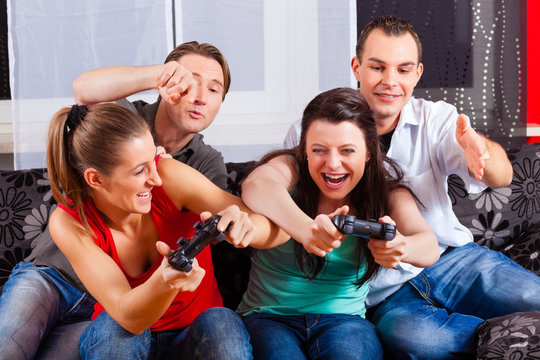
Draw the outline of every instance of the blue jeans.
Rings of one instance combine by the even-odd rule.
[[[79,337],[88,323],[93,310],[94,300],[87,294],[81,292],[71,285],[55,270],[49,267],[35,266],[30,262],[21,262],[15,266],[8,280],[5,284],[0,299],[0,357],[8,359],[32,359],[36,358],[63,359],[79,358],[77,346]]]
[[[382,347],[376,333],[375,326],[360,316],[341,314],[276,315],[272,314],[252,314],[243,318],[244,323],[250,335],[254,358],[258,360],[263,359],[287,360],[300,359],[336,359],[340,360],[355,359],[382,359]]]
[[[474,358],[476,354],[475,330],[483,320],[521,311],[540,311],[540,277],[520,266],[499,252],[472,243],[457,248],[442,257],[432,266],[424,270],[376,308],[370,320],[376,325],[388,353],[398,359],[449,359]]]
[[[139,359],[245,359],[252,359],[248,333],[242,323],[241,319],[232,310],[225,308],[210,308],[199,314],[189,326],[177,331],[152,332],[148,329],[137,335],[124,329],[104,311],[86,329],[81,337],[79,345],[81,355],[83,359],[124,359],[128,360]]]

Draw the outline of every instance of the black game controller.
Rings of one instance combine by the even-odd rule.
[[[220,242],[225,239],[225,234],[217,229],[217,225],[221,217],[220,215],[215,215],[215,216],[207,220],[202,224],[198,222],[193,226],[196,228],[194,236],[190,239],[179,238],[177,242],[179,245],[178,249],[170,256],[168,261],[171,266],[177,270],[186,272],[190,272],[192,268],[193,259],[203,250],[205,246],[212,242]],[[229,229],[230,223],[229,225],[225,231]]]
[[[395,225],[390,224],[373,220],[369,220],[365,221],[356,219],[356,217],[352,215],[335,215],[332,219],[333,223],[343,234],[359,236],[367,238],[371,238],[385,240],[389,241],[395,238],[396,230]]]

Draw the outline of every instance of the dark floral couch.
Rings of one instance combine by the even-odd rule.
[[[471,230],[477,243],[502,252],[526,268],[540,276],[540,143],[535,143],[507,152],[514,169],[514,177],[510,186],[494,190],[489,188],[480,194],[469,195],[464,189],[462,180],[456,176],[449,178],[448,192],[460,221]],[[15,264],[29,255],[35,239],[45,230],[50,215],[56,205],[51,193],[47,173],[42,169],[14,171],[0,171],[0,291]],[[520,313],[485,321],[478,328],[478,358],[495,359],[529,359],[540,358],[540,313]],[[224,242],[213,247],[215,272],[226,306],[235,309],[247,284],[250,249],[236,249]],[[241,163],[228,163],[229,178],[228,183],[230,192],[239,195],[241,182],[254,162]],[[516,278],[516,290],[519,291],[519,282]]]

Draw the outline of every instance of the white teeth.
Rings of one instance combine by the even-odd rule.
[[[150,192],[144,192],[146,193],[142,193],[135,195],[138,197],[144,199],[149,197],[150,196]]]
[[[380,96],[385,97],[392,98],[396,96],[394,95],[392,95],[380,94]]]
[[[337,175],[325,174],[325,176],[331,179],[338,179],[343,177],[345,175]]]
[[[335,185],[338,185],[344,182],[344,181],[347,177],[347,174],[342,175],[338,175],[326,174],[325,172],[324,177],[328,183]]]

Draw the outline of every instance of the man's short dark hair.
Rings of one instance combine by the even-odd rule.
[[[422,60],[422,46],[417,33],[412,25],[407,20],[393,16],[381,16],[370,21],[362,30],[358,39],[356,47],[356,53],[359,62],[361,62],[364,49],[365,42],[371,32],[376,29],[380,29],[388,36],[398,37],[409,33],[413,38],[417,46],[418,56],[418,64],[420,64]]]

